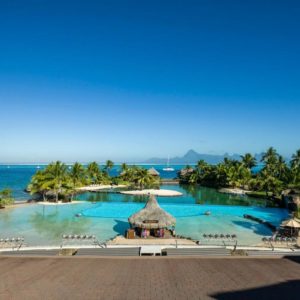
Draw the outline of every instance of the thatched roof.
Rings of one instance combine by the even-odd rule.
[[[176,220],[173,216],[162,209],[159,205],[154,195],[150,195],[149,199],[144,208],[138,212],[129,217],[129,223],[136,227],[150,229],[170,227],[175,225]]]
[[[148,171],[148,175],[149,174],[153,176],[159,176],[160,174],[156,169],[152,167],[152,169],[151,167]]]
[[[296,196],[300,195],[300,191],[296,189],[287,189],[283,191],[282,190],[282,195],[285,196]]]
[[[194,172],[194,170],[191,166],[190,168],[184,168],[180,170],[180,176],[184,176],[193,172]]]
[[[287,220],[281,223],[281,226],[286,227],[296,228],[300,228],[300,224],[297,220],[293,219],[288,219],[290,220]]]

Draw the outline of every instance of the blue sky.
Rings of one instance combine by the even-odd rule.
[[[38,0],[16,1],[0,1],[0,100],[1,106],[0,129],[0,162],[17,162],[48,161],[56,159],[67,161],[104,160],[108,158],[118,161],[138,161],[154,156],[181,155],[191,148],[199,152],[219,154],[228,153],[259,152],[272,145],[286,156],[300,148],[300,124],[299,120],[300,104],[300,1],[97,1],[58,1]]]

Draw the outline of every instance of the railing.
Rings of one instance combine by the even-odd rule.
[[[17,238],[11,237],[13,238],[0,238],[0,248],[10,248],[15,249],[15,248],[19,249],[26,244],[23,242],[25,241],[24,237],[15,237]]]

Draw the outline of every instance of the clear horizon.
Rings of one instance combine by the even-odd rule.
[[[1,108],[0,127],[0,163],[50,162],[54,160],[69,161],[102,161],[106,160],[136,162],[154,157],[181,156],[191,149],[204,154],[261,153],[272,145],[285,157],[290,157],[299,147],[300,71],[300,3],[296,1],[275,2],[271,1],[252,1],[248,4],[241,1],[155,1],[146,4],[139,1],[71,1],[30,0],[25,2],[16,0],[0,3],[0,26],[5,29],[1,34],[0,61],[0,98]]]

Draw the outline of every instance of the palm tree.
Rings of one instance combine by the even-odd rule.
[[[107,160],[105,165],[105,169],[107,173],[108,176],[110,170],[112,169],[114,165],[113,161],[109,160]]]
[[[8,189],[2,189],[4,190],[0,191],[0,208],[4,208],[7,205],[9,205],[13,203],[14,201],[12,194],[12,190]]]
[[[101,172],[99,167],[97,163],[98,162],[91,162],[87,167],[87,174],[90,182],[94,183],[93,184],[97,183],[100,176],[101,176]]]
[[[251,155],[250,153],[247,153],[243,156],[241,156],[242,162],[242,163],[246,168],[251,169],[256,166],[256,158]]]
[[[72,167],[69,175],[71,179],[74,186],[75,187],[79,187],[84,184],[86,172],[85,169],[81,163],[76,162]]]
[[[29,184],[27,188],[29,191],[31,195],[39,194],[42,195],[44,203],[46,200],[47,202],[47,192],[51,190],[51,178],[49,174],[46,170],[39,170],[33,175]]]
[[[68,185],[69,189],[69,191],[71,194],[71,199],[70,199],[72,202],[75,192],[76,194],[76,188],[80,187],[85,184],[86,176],[85,178],[86,173],[85,169],[80,163],[76,162],[72,167],[69,174],[69,182],[70,184]]]
[[[276,177],[277,175],[277,171],[278,155],[276,150],[272,147],[270,147],[263,155],[261,160],[265,165],[263,169],[264,170],[268,173],[269,176]]]
[[[197,168],[199,168],[200,170],[204,170],[210,165],[208,163],[203,160],[201,160],[197,162]]]
[[[263,155],[261,161],[265,164],[266,168],[272,170],[276,164],[278,159],[278,154],[276,150],[272,147],[270,147]]]
[[[51,186],[53,191],[54,191],[56,202],[58,202],[58,197],[59,193],[63,191],[64,185],[66,185],[67,175],[67,166],[59,161],[57,161],[54,163],[49,164],[45,170],[46,175],[49,180],[50,186]]]
[[[278,157],[277,166],[278,178],[282,180],[286,180],[288,175],[288,168],[284,159],[280,154]]]
[[[221,163],[217,165],[215,169],[217,184],[217,186],[223,187],[227,185],[228,184],[227,177],[227,171],[228,167],[223,163]]]
[[[134,178],[133,180],[138,187],[142,190],[143,189],[147,186],[151,186],[155,183],[156,179],[155,180],[154,176],[150,175],[147,169],[141,168],[137,168],[135,174],[134,173]]]
[[[124,172],[126,172],[128,169],[128,165],[126,163],[122,163],[121,167],[121,171]]]
[[[291,165],[292,169],[299,170],[300,170],[300,149],[298,150],[297,150],[295,154],[292,155]]]
[[[300,188],[300,149],[298,150],[297,150],[295,154],[292,155],[292,159],[290,163],[290,169],[291,181],[294,187],[299,185]]]
[[[279,194],[282,189],[282,182],[276,178],[271,176],[269,176],[265,178],[262,183],[262,187],[265,191],[267,196],[268,196],[268,192],[272,192],[273,197],[274,196],[277,194]]]
[[[265,153],[264,152],[261,160],[263,162],[266,162],[274,160],[278,155],[276,149],[272,147],[270,147],[270,149],[269,147]]]
[[[198,162],[197,166],[193,171],[188,174],[188,179],[187,177],[188,183],[192,184],[201,183],[202,180],[205,173],[205,168],[207,168],[208,167],[201,164],[203,163]],[[201,167],[202,165],[202,169]]]

